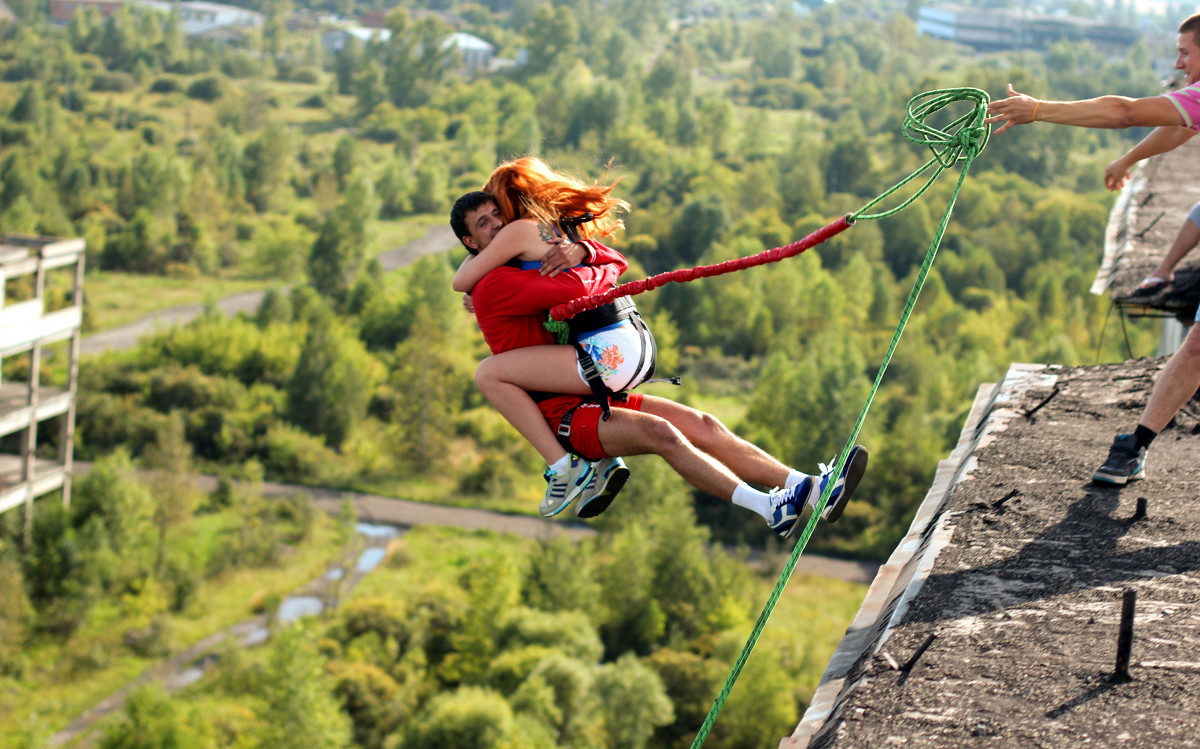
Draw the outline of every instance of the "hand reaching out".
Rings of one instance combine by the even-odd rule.
[[[1041,101],[1016,91],[1010,82],[1007,86],[1008,98],[991,102],[988,106],[989,117],[984,120],[985,124],[1000,122],[1005,123],[993,133],[999,135],[1014,126],[1029,123],[1035,121],[1035,112]]]

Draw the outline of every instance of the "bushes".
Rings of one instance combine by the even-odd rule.
[[[137,82],[131,74],[118,71],[119,72],[97,73],[92,78],[91,90],[95,92],[109,92],[120,93],[130,91],[137,87]]]
[[[149,88],[150,93],[163,94],[175,93],[181,91],[182,88],[178,80],[174,78],[163,77],[155,80]]]
[[[408,716],[401,701],[397,700],[401,690],[400,686],[388,673],[376,666],[359,662],[334,661],[326,667],[336,683],[334,693],[342,700],[342,709],[353,721],[355,743],[363,747],[382,747],[385,741]]]
[[[215,101],[221,98],[226,94],[227,84],[222,77],[211,75],[194,80],[186,90],[186,94],[189,98],[207,101]]]
[[[492,691],[473,687],[465,687],[456,692],[440,694],[432,700],[429,706],[418,716],[409,732],[409,739],[403,745],[415,749],[439,749],[443,747],[471,747],[475,749],[498,749],[520,745],[512,708],[502,696]]]
[[[33,609],[25,590],[19,565],[6,554],[0,546],[0,675],[11,674],[18,675],[22,668],[22,647],[29,632],[33,619]]]
[[[291,82],[307,84],[316,84],[320,82],[321,78],[320,72],[317,68],[310,66],[302,66],[296,68],[290,72],[287,78]]]
[[[335,484],[341,471],[338,457],[332,450],[328,449],[320,438],[307,433],[297,427],[284,423],[278,423],[271,426],[262,440],[261,460],[268,474],[281,482],[317,485]]]

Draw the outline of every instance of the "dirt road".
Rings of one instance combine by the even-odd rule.
[[[167,309],[146,316],[128,325],[83,337],[81,353],[85,355],[114,350],[121,350],[133,347],[141,337],[154,331],[186,323],[199,315],[205,309],[203,304],[192,304]],[[383,253],[377,257],[385,273],[407,266],[421,256],[446,250],[454,246],[456,240],[448,225],[440,224],[430,229],[423,237]],[[255,290],[232,295],[217,302],[216,307],[225,314],[231,316],[240,313],[252,313],[258,308],[266,290]]]

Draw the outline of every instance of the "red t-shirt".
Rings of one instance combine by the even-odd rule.
[[[471,292],[477,322],[490,349],[495,354],[527,346],[557,344],[554,335],[543,327],[549,309],[556,305],[610,290],[615,284],[617,279],[629,266],[622,254],[594,240],[585,240],[593,253],[590,264],[574,268],[553,277],[541,276],[538,271],[501,267],[491,271],[475,285]],[[581,396],[565,395],[544,400],[538,405],[548,418],[554,418],[585,399]]]

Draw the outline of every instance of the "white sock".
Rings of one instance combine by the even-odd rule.
[[[734,490],[732,500],[734,504],[756,512],[769,522],[772,516],[770,495],[753,489],[744,482],[740,482]]]
[[[784,488],[790,489],[802,483],[809,475],[793,469],[788,469],[789,471]]]
[[[570,454],[565,454],[559,459],[548,466],[552,474],[563,475],[570,469]]]

